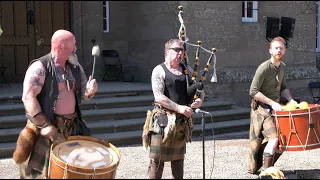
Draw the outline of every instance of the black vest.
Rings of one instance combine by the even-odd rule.
[[[39,102],[41,108],[43,112],[47,115],[48,119],[52,121],[56,104],[56,102],[59,96],[58,85],[56,78],[55,66],[54,66],[51,53],[34,60],[30,62],[30,66],[33,62],[38,61],[40,61],[43,65],[46,71],[45,77],[46,76],[43,87],[41,91],[38,95],[37,98]],[[81,72],[79,66],[74,66],[70,63],[67,60],[67,65],[69,66],[76,81],[75,84],[75,97],[77,101],[75,109],[81,102]],[[81,114],[78,114],[81,112],[77,112],[79,118],[81,118]]]
[[[186,78],[185,74],[179,75],[179,76],[174,74],[168,70],[164,63],[161,64],[165,72],[165,86],[164,95],[174,102],[180,105],[186,105],[188,104],[188,100],[187,87]]]

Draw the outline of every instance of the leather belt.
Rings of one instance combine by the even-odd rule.
[[[273,110],[271,106],[267,104],[257,101],[257,105],[263,107],[261,108]]]

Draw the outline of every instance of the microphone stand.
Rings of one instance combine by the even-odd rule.
[[[205,137],[204,139],[205,135],[205,124],[204,117],[204,113],[202,113],[202,139],[203,153],[203,179],[205,179]]]

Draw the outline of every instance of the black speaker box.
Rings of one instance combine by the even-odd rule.
[[[275,37],[279,36],[280,20],[279,18],[275,17],[267,17],[266,26],[266,37],[269,38],[275,38]]]
[[[279,33],[279,37],[280,36],[285,39],[289,39],[289,38],[293,37],[293,33],[295,24],[295,20],[294,18],[286,17],[282,17],[281,20],[281,28]]]

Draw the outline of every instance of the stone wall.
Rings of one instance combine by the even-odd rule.
[[[91,51],[92,47],[91,38],[95,38],[101,49],[118,49],[127,76],[132,77],[134,81],[141,81],[150,83],[151,71],[158,64],[164,61],[164,43],[171,38],[177,38],[180,25],[178,18],[178,6],[182,5],[184,9],[183,15],[189,42],[195,44],[198,40],[202,40],[202,46],[207,49],[217,48],[217,56],[216,71],[218,79],[218,83],[205,82],[205,90],[208,98],[219,98],[231,101],[239,105],[248,106],[250,101],[249,90],[252,78],[258,65],[270,58],[269,50],[269,43],[266,38],[266,17],[290,17],[296,19],[293,37],[289,39],[287,52],[283,61],[288,65],[288,85],[294,96],[307,101],[312,102],[311,96],[307,86],[310,81],[315,81],[320,78],[317,66],[315,47],[316,47],[316,1],[258,1],[258,23],[242,23],[242,1],[134,1],[130,2],[124,1],[110,1],[110,33],[102,33],[102,1],[87,2],[73,1],[73,26],[77,41],[79,52],[86,70],[90,73],[92,66],[92,60]],[[202,51],[200,57],[200,70],[204,67],[210,54]],[[190,63],[193,64],[196,48],[192,46],[187,46]],[[101,79],[105,71],[101,58],[98,62],[102,65],[97,68]],[[212,73],[212,67],[207,75],[207,79],[210,80]]]

